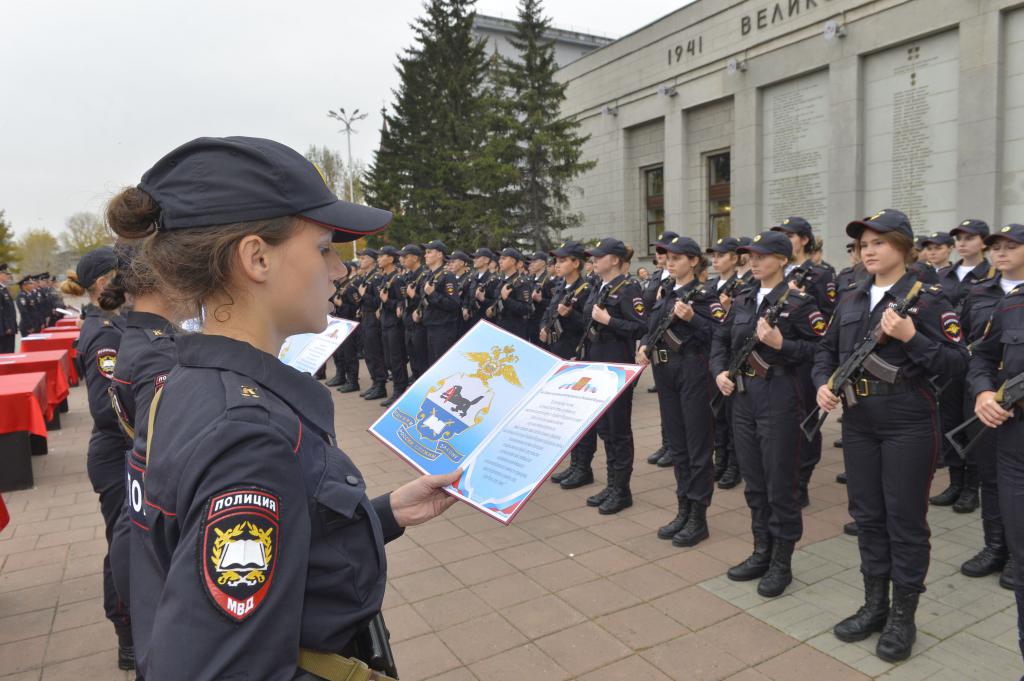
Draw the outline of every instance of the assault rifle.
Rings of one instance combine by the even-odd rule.
[[[1003,409],[1010,410],[1016,405],[1024,403],[1024,373],[1020,373],[1004,382],[995,393],[995,400]],[[945,434],[947,440],[962,459],[975,447],[985,434],[985,428],[980,429],[971,439],[967,440],[961,434],[980,420],[975,416]]]
[[[881,332],[881,318],[854,349],[850,356],[834,371],[827,383],[830,390],[835,394],[842,392],[846,406],[854,406],[857,401],[855,385],[856,379],[862,368],[876,378],[891,384],[897,380],[898,368],[886,362],[875,354],[875,349],[886,342],[888,337]],[[809,441],[812,441],[828,418],[829,412],[822,412],[818,406],[801,422],[801,429]],[[920,281],[916,281],[907,294],[893,309],[899,316],[904,317],[920,296],[922,285]]]
[[[742,371],[744,366],[748,365],[758,373],[767,373],[769,366],[758,354],[755,349],[759,342],[756,327],[733,357],[727,369],[727,375],[730,380],[736,382]],[[793,288],[787,286],[777,302],[768,308],[763,317],[771,326],[775,326],[781,316]],[[798,288],[804,285],[811,274],[810,270],[797,267],[791,273],[791,280]],[[726,396],[719,391],[711,401],[711,407],[713,414],[717,417],[723,407]]]

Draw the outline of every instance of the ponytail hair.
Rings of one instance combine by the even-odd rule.
[[[78,282],[77,274],[72,271],[68,271],[66,280],[62,282],[59,288],[63,294],[78,297],[82,297],[86,295],[86,291]]]

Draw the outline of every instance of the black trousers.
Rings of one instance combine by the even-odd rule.
[[[725,399],[718,414],[715,418],[714,439],[715,449],[721,449],[729,452],[730,462],[735,455],[735,445],[732,430],[732,421],[733,399]],[[713,390],[717,390],[716,386]]]
[[[340,345],[333,355],[333,359],[337,374],[349,381],[358,383],[359,367],[357,356],[357,342],[360,334],[353,333]]]
[[[633,401],[633,395],[635,383],[632,383],[615,401],[597,422],[595,427],[597,436],[603,441],[606,453],[607,465],[609,473],[620,472],[628,475],[632,472],[635,448],[631,421]]]
[[[930,531],[927,520],[929,489],[939,453],[939,425],[935,400],[931,392],[922,386],[907,393],[859,398],[858,404],[844,410],[842,429],[850,514],[857,523],[862,573],[873,576],[889,576],[895,584],[922,592],[930,558]]]
[[[360,328],[363,336],[364,359],[368,372],[373,383],[385,383],[387,379],[387,371],[384,358],[382,332],[379,321],[372,312],[364,315]]]
[[[381,328],[385,364],[392,379],[395,393],[400,394],[408,387],[409,381],[407,366],[407,358],[404,327],[399,323],[393,323]]]
[[[802,382],[799,375],[787,374],[765,379],[743,376],[746,392],[735,392],[732,399],[733,440],[741,474],[745,484],[744,495],[750,511],[753,531],[770,534],[774,538],[796,542],[802,537],[802,515],[797,494],[797,484],[807,442],[799,428],[802,415]]]
[[[1000,504],[1010,550],[1015,561],[1015,594],[1017,606],[1019,646],[1024,656],[1024,450],[1021,445],[1024,441],[1024,425],[1018,409],[1018,415],[995,431],[996,456],[997,460]]]
[[[118,521],[123,512],[125,503],[124,455],[95,455],[90,451],[87,460],[87,468],[90,481],[94,489],[99,494],[100,508],[105,526],[105,534],[108,550],[103,562],[104,611],[106,616],[118,631],[128,631],[130,624],[127,593],[123,599],[119,594],[115,585],[114,570],[119,576],[129,574],[129,566],[124,564],[112,565],[112,558],[122,561],[127,560],[127,552],[121,551],[111,554],[110,548]]]
[[[800,436],[801,455],[800,464],[800,480],[805,484],[810,481],[814,469],[821,460],[822,452],[822,436],[819,430],[812,442],[807,442],[806,437]],[[800,382],[801,400],[804,415],[810,413],[816,406],[816,389],[810,374],[811,369],[810,362],[798,369],[798,375]]]
[[[0,354],[14,353],[15,348],[15,342],[16,336],[12,334],[8,335],[0,336]]]
[[[407,321],[404,326],[406,346],[411,372],[411,380],[415,381],[429,367],[426,329],[422,324]]]
[[[668,351],[668,362],[653,365],[657,388],[661,420],[673,458],[677,498],[710,506],[714,483],[714,470],[712,456],[714,437],[714,421],[710,410],[711,380],[706,352],[687,351],[683,354]]]
[[[940,432],[944,433],[954,428],[964,421],[965,381],[961,378],[955,378],[947,383],[939,397],[939,408]],[[953,467],[963,466],[964,462],[948,442],[945,437],[941,437],[940,446],[940,462],[942,466]],[[971,459],[978,450],[976,447],[969,455]],[[973,413],[973,402],[970,407]]]
[[[461,324],[454,320],[451,324],[445,325],[430,325],[425,327],[426,331],[427,345],[427,367],[431,366],[446,352],[451,348],[460,336],[460,332]]]

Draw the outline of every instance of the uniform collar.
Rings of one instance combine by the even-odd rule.
[[[126,328],[144,328],[158,330],[165,334],[169,335],[173,333],[174,329],[172,323],[159,315],[151,313],[135,311],[133,310],[126,315]]]
[[[284,364],[275,357],[259,350],[247,343],[219,335],[194,334],[176,337],[179,366],[228,370],[252,379],[287,403],[296,413],[330,436],[334,437],[333,404],[328,390],[310,376]]]
[[[918,279],[914,272],[908,269],[902,277],[894,283],[888,291],[889,295],[899,300],[904,298],[909,290]],[[856,284],[854,288],[861,293],[868,294],[875,281],[875,277],[872,275],[863,279]],[[922,289],[928,285],[922,283]]]

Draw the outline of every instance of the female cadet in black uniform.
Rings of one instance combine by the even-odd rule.
[[[755,286],[737,296],[713,342],[711,367],[718,387],[725,396],[732,396],[732,423],[736,452],[745,486],[744,494],[751,513],[754,548],[751,556],[726,572],[730,580],[745,581],[761,578],[757,591],[764,597],[779,596],[792,581],[791,558],[795,544],[802,536],[801,510],[797,494],[802,447],[807,445],[800,433],[802,386],[798,370],[812,358],[816,343],[827,325],[812,296],[790,288],[783,272],[792,254],[791,242],[781,233],[768,231],[755,236],[749,245],[738,248],[738,252],[749,255]],[[759,341],[738,375],[730,377],[728,368],[734,354],[755,334]],[[775,326],[763,317],[782,303]]]
[[[994,429],[1000,506],[1015,567],[1015,589],[1018,617],[1019,647],[1024,655],[1024,563],[1024,456],[1021,445],[1024,440],[1023,404],[1000,404],[996,399],[996,391],[1006,380],[1020,376],[1024,369],[1024,281],[1024,225],[1010,223],[986,239],[987,243],[999,246],[1001,252],[993,255],[1003,276],[1003,283],[1009,286],[1011,276],[1017,284],[1009,289],[997,304],[981,339],[973,343],[968,376],[968,388],[975,400],[975,413],[984,426]]]
[[[392,246],[384,246],[378,251],[377,264],[381,276],[375,293],[379,306],[377,312],[380,326],[385,366],[393,382],[392,395],[381,402],[381,406],[390,406],[407,388],[409,383],[405,340],[400,308],[402,301],[402,275],[396,267],[399,255],[399,250]]]
[[[566,241],[549,254],[556,259],[556,274],[561,280],[542,319],[539,335],[541,341],[553,353],[565,359],[571,359],[574,355],[582,337],[585,325],[584,308],[590,293],[590,286],[583,274],[583,266],[587,256],[584,246],[576,241]],[[590,428],[570,452],[570,467],[552,475],[550,480],[565,489],[572,489],[593,483],[594,479],[590,463],[596,451],[596,428]]]
[[[634,360],[636,342],[646,329],[644,304],[639,286],[621,273],[622,264],[628,257],[627,247],[618,239],[606,238],[585,252],[593,259],[594,272],[602,282],[592,290],[584,308],[584,318],[593,320],[586,338],[584,359],[591,361],[629,363]],[[607,487],[586,500],[587,506],[598,507],[600,514],[613,514],[631,506],[632,500],[629,484],[633,466],[634,444],[631,420],[634,383],[629,385],[596,423],[596,432],[605,445],[608,473]],[[590,469],[590,460],[580,461],[580,465]]]
[[[103,247],[85,254],[76,267],[77,284],[68,286],[70,294],[79,296],[88,294],[90,301],[83,309],[84,317],[76,347],[76,361],[78,372],[86,383],[89,407],[93,422],[88,448],[87,467],[89,478],[95,492],[99,495],[100,509],[104,519],[108,551],[103,567],[104,607],[106,616],[113,624],[118,637],[119,652],[118,661],[120,669],[130,669],[132,645],[131,628],[127,599],[119,596],[116,588],[109,549],[117,522],[122,513],[125,500],[125,441],[107,391],[115,371],[124,325],[122,317],[99,309],[98,302],[105,289],[115,277],[118,260],[113,248]],[[118,566],[119,573],[125,566]]]
[[[652,364],[656,377],[661,420],[668,439],[668,450],[673,453],[678,515],[656,533],[660,539],[671,539],[674,546],[693,546],[709,537],[705,511],[711,502],[714,483],[712,453],[714,442],[714,428],[710,405],[712,390],[709,359],[713,328],[724,315],[713,285],[703,285],[696,277],[696,267],[702,259],[701,247],[688,237],[676,237],[656,247],[667,254],[665,266],[672,276],[672,283],[648,315],[649,324],[636,355],[637,364]],[[665,321],[671,318],[669,325],[661,334]]]
[[[384,542],[400,535],[403,527],[428,520],[454,503],[440,488],[455,476],[422,477],[370,502],[359,470],[335,445],[332,404],[326,389],[309,376],[280,363],[275,355],[287,335],[321,330],[339,262],[330,243],[386,228],[391,213],[336,200],[312,164],[289,148],[267,139],[235,137],[197,139],[174,150],[145,174],[139,187],[126,189],[112,201],[134,208],[112,227],[127,239],[147,236],[143,254],[165,286],[206,313],[203,334],[177,337],[178,363],[150,408],[145,492],[147,539],[134,590],[147,595],[137,613],[139,668],[149,680],[247,678],[285,681],[296,677],[297,666],[316,669],[322,678],[342,678],[361,664],[329,653],[351,654],[353,638],[380,609],[386,580]]]
[[[817,404],[827,412],[839,406],[839,398],[828,384],[831,375],[877,324],[886,340],[873,351],[877,359],[897,369],[891,383],[865,370],[855,377],[850,392],[856,395],[856,403],[845,403],[842,426],[850,512],[857,525],[866,604],[834,627],[835,636],[846,642],[866,639],[872,632],[883,631],[876,647],[877,656],[890,663],[908,658],[916,636],[915,613],[928,568],[930,551],[927,498],[942,435],[928,378],[934,376],[940,381],[965,373],[967,350],[962,344],[959,320],[937,286],[924,287],[907,268],[913,250],[913,233],[906,215],[888,208],[871,217],[850,223],[845,230],[855,241],[868,277],[851,289],[845,291],[815,357],[813,374],[817,388]],[[892,308],[903,300],[913,302],[904,318]],[[889,597],[889,582],[893,582],[891,610]],[[913,298],[915,288],[921,296]]]
[[[1014,561],[1010,558],[1003,516],[1000,509],[996,438],[996,432],[979,425],[983,433],[980,440],[971,450],[969,454],[977,466],[980,480],[980,498],[984,545],[981,551],[961,566],[961,572],[968,577],[983,577],[1001,570],[1000,585],[1009,589],[1014,589]],[[1024,238],[1024,228],[1011,223],[984,239],[989,248],[992,262],[998,274],[975,285],[965,299],[961,319],[969,349],[976,347],[981,340],[996,309],[1006,294],[1024,283],[1024,247],[1020,243]],[[968,387],[965,393],[965,413],[973,414],[975,409],[975,394]],[[970,429],[969,435],[974,437],[979,431]]]
[[[148,414],[150,403],[177,362],[173,342],[174,328],[171,320],[176,317],[171,301],[157,289],[151,273],[143,260],[136,257],[137,249],[130,244],[119,244],[117,248],[117,273],[99,297],[99,305],[104,311],[113,312],[123,307],[130,297],[132,308],[124,317],[124,330],[119,344],[117,361],[109,387],[109,399],[125,437],[123,448],[126,486],[124,511],[119,518],[110,549],[111,567],[116,588],[123,600],[131,605],[130,574],[131,555],[134,550],[138,556],[144,524],[142,479],[145,468],[145,441],[136,437],[139,424]],[[132,639],[119,640],[119,667],[134,668],[134,653],[130,647]],[[108,217],[108,225],[118,222],[119,216],[111,213]]]

